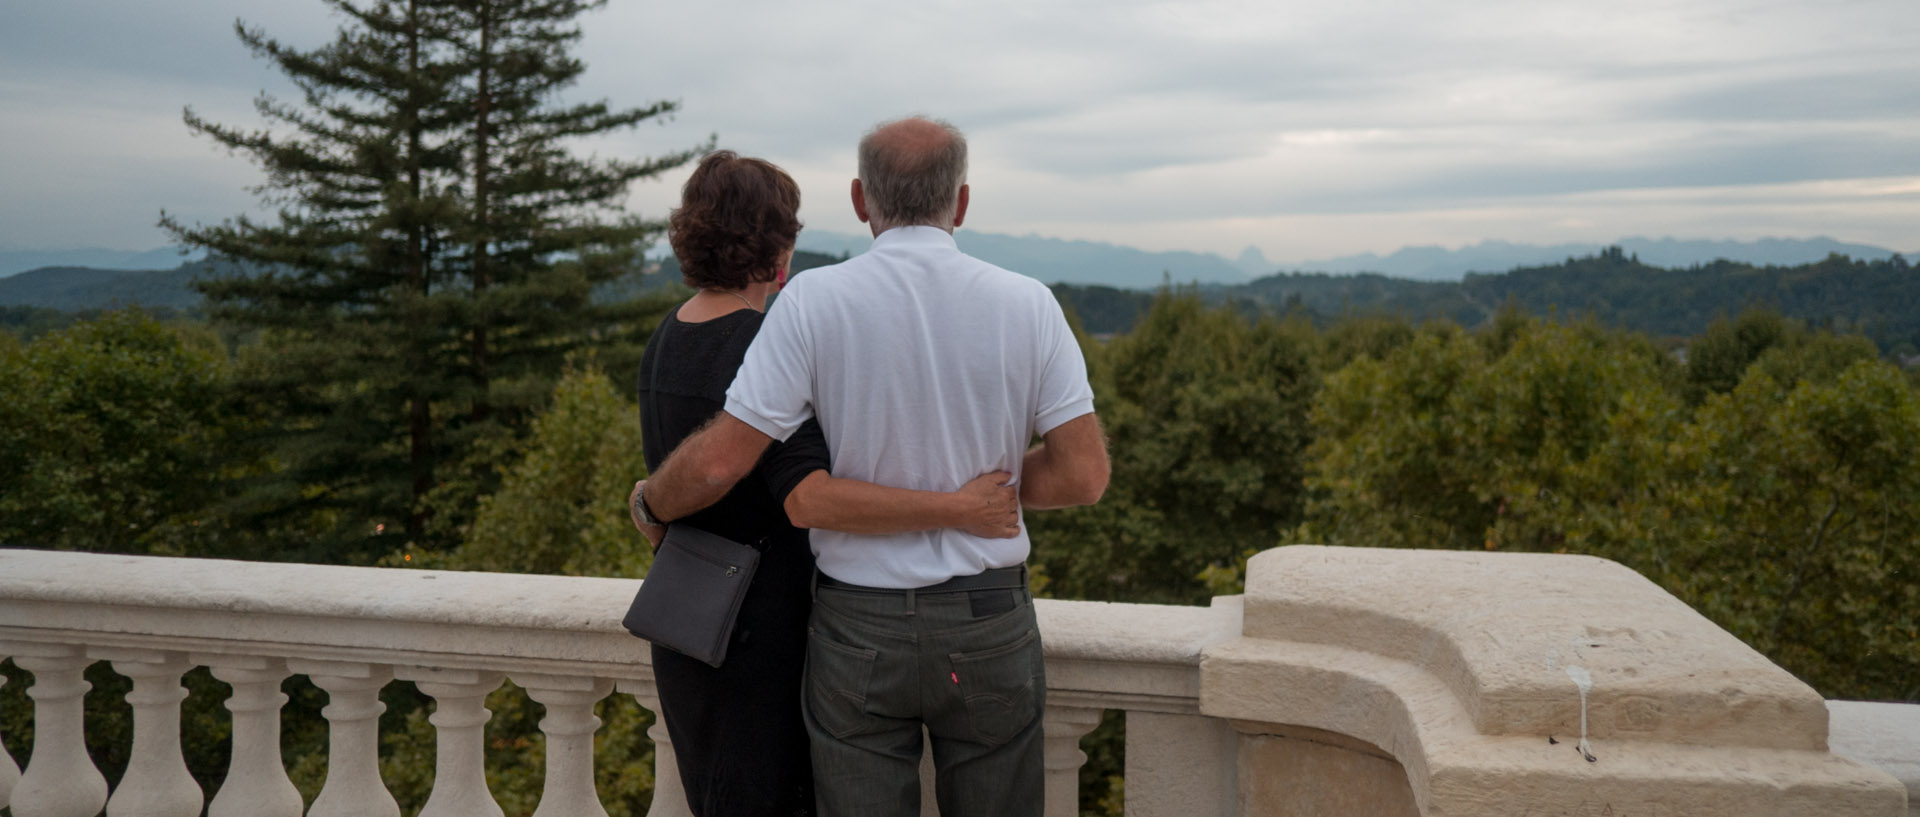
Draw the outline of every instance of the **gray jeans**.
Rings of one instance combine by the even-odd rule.
[[[803,709],[810,742],[819,812],[825,817],[913,817],[920,813],[919,767],[923,751],[922,724],[931,738],[936,771],[936,797],[942,817],[994,817],[1043,814],[1042,713],[1046,689],[1041,643],[1030,596],[1025,588],[913,593],[851,589],[821,585],[810,620]]]

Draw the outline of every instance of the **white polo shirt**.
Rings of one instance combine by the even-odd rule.
[[[1005,469],[1019,478],[1023,455],[1033,438],[1094,409],[1084,360],[1052,292],[1041,283],[960,253],[951,234],[933,227],[902,227],[883,232],[868,252],[837,265],[807,270],[778,296],[727,394],[727,413],[781,441],[809,417],[818,416],[830,448],[834,476],[918,490],[951,491],[984,473]],[[810,538],[821,572],[841,581],[884,588],[915,588],[1026,561],[1030,548],[1024,524],[1016,539],[985,539],[952,528],[882,536],[814,530]]]

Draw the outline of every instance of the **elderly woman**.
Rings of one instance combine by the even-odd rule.
[[[817,424],[810,423],[764,456],[754,471],[715,505],[671,524],[686,524],[764,549],[741,610],[725,662],[718,669],[655,644],[652,660],[666,725],[675,747],[690,809],[701,817],[813,814],[812,768],[799,705],[814,561],[803,525],[866,534],[954,527],[987,536],[1011,537],[1017,533],[1017,499],[1005,472],[984,475],[950,494],[896,489],[831,477],[826,442]],[[670,215],[669,238],[688,285],[699,291],[664,319],[645,348],[639,386],[645,459],[655,469],[677,445],[723,408],[726,391],[764,317],[767,300],[784,282],[798,232],[799,189],[786,173],[769,162],[721,150],[705,157],[683,187],[681,206]],[[636,518],[634,523],[657,544],[665,531]],[[629,500],[644,496],[643,481]]]

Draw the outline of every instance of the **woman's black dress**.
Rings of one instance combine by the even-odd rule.
[[[765,542],[763,556],[737,620],[737,627],[724,664],[718,669],[657,645],[651,649],[663,715],[692,812],[699,817],[812,815],[814,806],[811,767],[800,702],[814,562],[805,530],[793,527],[782,510],[786,495],[807,473],[828,467],[828,452],[817,424],[809,423],[785,443],[775,443],[753,471],[718,503],[681,521],[740,542]],[[655,470],[671,450],[723,408],[725,394],[764,315],[744,309],[701,323],[684,323],[671,313],[657,328],[644,352],[639,387],[645,460]]]

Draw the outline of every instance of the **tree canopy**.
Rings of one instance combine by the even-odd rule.
[[[266,175],[262,196],[279,207],[270,223],[243,216],[213,226],[190,226],[164,215],[162,223],[182,241],[249,265],[196,282],[219,325],[260,334],[263,361],[243,371],[246,392],[276,419],[271,432],[278,469],[250,488],[261,504],[304,517],[345,559],[365,561],[407,543],[452,546],[447,535],[471,518],[475,493],[434,492],[452,479],[490,489],[490,468],[467,461],[484,439],[523,435],[571,353],[594,346],[609,363],[635,359],[632,326],[658,304],[593,298],[596,287],[638,274],[638,254],[660,227],[619,211],[628,186],[691,159],[699,150],[677,150],[649,160],[579,158],[570,149],[580,138],[628,128],[675,111],[672,101],[619,110],[600,102],[561,104],[557,98],[585,69],[569,52],[580,36],[574,18],[601,3],[568,0],[327,0],[345,22],[333,42],[305,51],[236,23],[241,42],[294,82],[302,96],[296,103],[263,96],[256,105],[268,126],[251,130],[216,124],[187,111],[189,128],[254,161]]]

